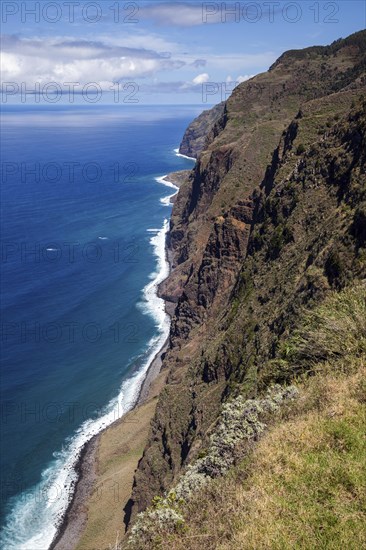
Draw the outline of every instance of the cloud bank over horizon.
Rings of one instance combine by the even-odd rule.
[[[142,47],[134,47],[133,40],[125,39],[111,41],[102,36],[95,40],[75,39],[69,36],[23,38],[18,35],[2,35],[2,56],[1,63],[3,84],[12,83],[25,88],[29,94],[37,88],[36,84],[41,87],[56,82],[61,86],[71,83],[77,83],[81,86],[96,82],[103,90],[112,90],[115,84],[129,81],[140,82],[146,91],[151,90],[158,91],[158,80],[162,82],[161,93],[197,91],[200,86],[210,81],[215,81],[214,73],[230,67],[231,73],[238,74],[237,80],[228,75],[224,77],[223,82],[241,82],[247,79],[239,74],[240,70],[249,70],[260,64],[270,64],[276,58],[273,53],[239,55],[235,54],[218,55],[206,54],[205,58],[194,54],[178,51],[178,45],[175,51],[159,51]],[[163,73],[175,76],[170,81],[162,77]],[[210,67],[210,72],[197,72],[204,67]],[[149,36],[146,36],[146,47],[150,44]],[[182,72],[186,78],[180,78]]]
[[[315,14],[303,4],[283,2],[239,2],[233,3],[184,1],[128,2],[117,1],[58,3],[59,10],[55,10],[56,2],[44,4],[26,0],[18,5],[13,2],[2,2],[2,53],[1,62],[3,90],[24,88],[28,94],[52,83],[57,84],[62,90],[68,82],[82,87],[94,82],[101,90],[112,91],[116,84],[132,83],[145,93],[140,102],[177,102],[198,103],[202,101],[202,89],[211,82],[234,86],[267,69],[287,48],[302,48],[316,43],[327,44],[358,29],[355,15],[350,19],[350,3],[357,12],[361,3],[340,0],[337,18],[330,19],[326,2],[319,2],[319,13]],[[213,102],[220,102],[222,97],[212,98]],[[69,4],[75,4],[71,13]]]

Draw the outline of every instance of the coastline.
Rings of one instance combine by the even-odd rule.
[[[180,154],[180,149],[178,148],[174,150],[174,151],[176,155],[177,156],[183,158],[187,158],[185,159],[196,161],[196,158],[194,157],[188,156],[181,153]]]
[[[159,376],[163,362],[164,356],[169,346],[169,335],[160,349],[156,353],[148,367],[134,404],[128,412],[101,431],[84,444],[74,468],[77,478],[74,487],[73,493],[62,520],[48,550],[69,550],[77,548],[86,526],[88,519],[88,512],[86,504],[92,496],[97,478],[98,453],[103,435],[117,428],[121,423],[126,422],[126,418],[151,401],[156,400],[161,388],[154,387],[154,383]],[[185,170],[166,175],[155,179],[160,183],[175,189],[174,193],[160,200],[164,204],[171,205],[179,191],[180,185],[190,170]],[[162,280],[157,286],[156,295],[164,301],[164,310],[166,315],[171,318],[174,308],[166,299],[160,296],[159,290]],[[171,257],[167,245],[167,233],[166,231],[164,248],[165,252],[165,261],[168,266],[168,273],[164,280],[170,275],[172,267]],[[124,508],[129,504],[126,500]]]
[[[163,346],[157,353],[149,366],[135,403],[131,410],[109,426],[105,428],[84,445],[81,452],[75,467],[77,478],[74,488],[74,492],[55,537],[48,550],[70,550],[76,547],[79,541],[87,522],[87,511],[85,505],[86,502],[91,496],[96,478],[97,454],[101,439],[104,433],[114,428],[124,421],[126,415],[132,413],[153,397],[151,390],[153,383],[160,373],[163,357],[168,347],[168,340],[166,340]]]

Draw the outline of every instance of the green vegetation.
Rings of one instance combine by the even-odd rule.
[[[305,151],[306,149],[303,143],[302,143],[298,145],[296,153],[298,155],[302,155]]]
[[[187,511],[187,522],[184,534],[168,536],[160,548],[199,550],[204,540],[207,547],[223,550],[308,549],[316,548],[357,550],[366,546],[365,524],[366,516],[366,476],[364,428],[365,424],[365,394],[361,384],[366,373],[356,361],[354,365],[356,373],[352,376],[328,374],[324,376],[318,375],[300,385],[301,396],[270,429],[247,459],[243,461],[224,478],[216,481],[209,489],[199,492]]]
[[[341,364],[346,366],[349,360],[353,362],[355,358],[366,355],[366,284],[362,283],[345,289],[339,293],[333,293],[320,305],[316,309],[306,312],[302,326],[288,342],[289,351],[283,353],[283,358],[296,365],[303,364],[309,366],[318,365],[323,362],[332,363],[337,362],[337,367]]]
[[[138,522],[128,547],[185,550],[200,550],[203,540],[206,547],[224,550],[281,549],[308,549],[313,548],[357,550],[366,546],[366,455],[365,436],[366,392],[365,378],[366,336],[366,287],[361,283],[339,292],[333,292],[322,305],[305,313],[303,325],[283,348],[284,363],[294,366],[298,360],[312,365],[302,377],[298,377],[299,398],[278,406],[285,396],[278,387],[263,401],[237,399],[224,406],[220,421],[211,438],[216,448],[225,449],[229,441],[231,457],[236,457],[236,465],[222,458],[227,466],[211,477],[210,484],[193,484],[183,498],[179,495],[192,470],[182,477],[177,490],[158,500],[148,512],[149,540],[135,536],[146,522]],[[246,426],[258,426],[257,434],[264,430],[257,416],[259,404],[262,416],[267,402],[266,421],[270,426],[256,445],[242,447],[243,442],[248,439]],[[163,514],[158,522],[150,523],[157,507]],[[208,453],[195,464],[206,463],[211,453],[212,443]],[[258,437],[253,434],[249,438],[255,441]],[[180,510],[175,516],[178,501]]]
[[[269,71],[239,85],[225,104],[224,116],[209,136],[188,186],[182,188],[174,207],[170,235],[171,251],[177,266],[165,285],[176,306],[164,368],[169,372],[167,388],[160,396],[148,443],[137,470],[132,498],[147,513],[134,524],[141,527],[142,538],[131,539],[136,548],[197,549],[202,547],[228,549],[356,549],[366,547],[362,528],[365,512],[361,429],[365,405],[363,376],[366,351],[365,281],[366,277],[366,180],[365,176],[366,106],[364,102],[366,31],[330,45],[284,54]],[[301,394],[298,400],[282,404],[280,410],[263,414],[258,411],[270,387],[280,385],[279,392],[294,384]],[[238,412],[251,401],[254,427]],[[224,414],[228,414],[224,432],[219,431]],[[150,501],[159,494],[158,506]],[[133,522],[138,508],[134,505]]]
[[[268,257],[274,259],[278,257],[283,247],[293,239],[292,232],[287,226],[280,224],[276,228],[271,237],[268,246]]]
[[[360,247],[364,247],[366,243],[366,202],[362,202],[355,211],[354,218],[352,227],[352,231],[357,241],[357,245]]]
[[[194,464],[189,466],[186,472],[181,478],[175,488],[168,493],[164,498],[158,496],[153,499],[152,506],[138,516],[128,541],[128,548],[136,550],[142,550],[146,548],[160,548],[166,538],[170,534],[184,533],[186,521],[184,517],[190,500],[204,487],[214,480],[226,474],[233,465],[237,456],[239,446],[244,443],[255,441],[264,430],[266,426],[263,420],[278,412],[283,404],[296,398],[298,393],[296,387],[283,388],[276,386],[269,389],[263,399],[251,400],[246,400],[241,396],[227,403],[223,407],[218,424],[210,438],[210,445],[202,457],[197,459]]]

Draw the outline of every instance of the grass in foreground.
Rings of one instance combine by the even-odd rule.
[[[170,536],[160,547],[178,549],[198,549],[203,545],[224,550],[245,549],[337,549],[358,550],[366,547],[366,450],[365,439],[366,409],[365,366],[353,365],[358,368],[356,374],[316,376],[302,386],[302,396],[279,423],[273,426],[261,440],[252,454],[228,476],[217,481],[191,501],[186,515],[187,520],[184,534]]]

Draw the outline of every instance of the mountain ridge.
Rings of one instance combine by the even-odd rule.
[[[287,298],[291,312],[272,319],[265,329],[259,325],[256,313],[259,307],[241,306],[253,291],[253,252],[262,255],[263,270],[268,261],[275,262],[283,246],[297,240],[296,234],[308,218],[301,218],[292,233],[285,223],[279,230],[281,214],[264,197],[274,192],[272,186],[277,173],[290,169],[296,175],[303,158],[311,158],[307,141],[327,140],[334,117],[344,116],[365,90],[365,75],[354,69],[365,54],[364,45],[365,31],[337,43],[336,57],[331,49],[322,51],[305,60],[296,58],[290,70],[285,67],[281,56],[268,73],[264,73],[238,86],[225,104],[220,120],[211,116],[211,130],[204,123],[205,148],[199,149],[197,143],[185,152],[198,157],[196,167],[181,188],[173,210],[168,244],[173,260],[172,274],[161,288],[162,295],[175,304],[170,341],[164,364],[169,371],[166,387],[160,397],[148,445],[136,473],[133,495],[133,518],[148,505],[152,497],[167,490],[182,469],[197,453],[213,418],[217,417],[222,402],[240,386],[249,397],[257,392],[268,376],[258,376],[258,363],[262,353],[265,364],[270,359],[287,324],[295,324],[296,308],[311,300],[310,291],[297,304],[292,290]],[[243,347],[233,320],[242,307],[244,311],[240,326],[248,341]],[[274,306],[273,297],[263,290],[256,298],[264,313],[266,303]],[[317,292],[325,294],[332,284],[327,276],[319,275]],[[335,212],[337,197],[325,196],[322,189],[325,212],[329,204]],[[324,257],[318,269],[332,272],[332,259]],[[267,246],[272,252],[263,252],[261,240],[267,232],[266,215],[269,233]],[[334,92],[334,85],[341,79],[344,84],[342,91]],[[315,211],[314,233],[322,222]],[[317,108],[318,112],[307,117],[306,111]],[[267,277],[266,285],[271,289],[271,277]],[[196,120],[194,132],[199,135]],[[299,141],[299,135],[304,135],[303,143]],[[312,195],[308,189],[304,197]],[[263,344],[258,348],[259,337]],[[266,353],[259,351],[267,346]],[[349,49],[355,41],[358,45]],[[288,201],[297,201],[289,196]]]
[[[187,154],[198,158],[197,165],[181,188],[173,209],[168,243],[173,265],[172,273],[161,287],[161,294],[175,306],[168,350],[162,367],[168,370],[167,384],[159,399],[149,441],[136,473],[132,498],[132,519],[151,502],[152,497],[168,490],[186,464],[196,457],[214,418],[218,416],[222,402],[239,391],[251,398],[278,376],[268,374],[268,365],[275,357],[285,333],[292,330],[301,316],[302,307],[324,297],[335,286],[344,286],[337,255],[344,259],[343,274],[349,272],[351,279],[364,276],[364,263],[356,269],[358,254],[351,220],[347,230],[337,223],[338,199],[336,188],[317,184],[312,172],[320,170],[319,182],[327,181],[343,170],[337,166],[338,153],[332,158],[331,153],[323,151],[323,144],[336,136],[337,120],[348,116],[353,103],[358,102],[362,113],[362,94],[365,90],[365,75],[362,69],[365,52],[365,32],[361,31],[327,49],[310,48],[311,60],[297,54],[289,69],[284,62],[293,54],[282,55],[270,70],[238,86],[225,104],[219,119],[211,113],[210,124],[204,123],[202,132],[209,137],[185,149]],[[292,228],[284,222],[297,207],[296,186],[301,190],[302,201],[308,201],[309,214],[302,212]],[[292,270],[287,276],[301,281],[300,289],[287,283],[277,259],[283,254]],[[326,232],[320,239],[317,233],[328,210],[333,233]],[[323,155],[327,174],[311,162],[312,156]],[[279,192],[274,183],[277,177],[295,182]],[[314,188],[302,190],[296,179],[315,180]],[[314,239],[314,252],[306,251],[307,239]],[[320,200],[324,203],[320,212],[310,208]],[[341,254],[337,249],[343,241],[351,243],[352,255],[343,242]],[[355,207],[346,202],[344,208],[356,216]],[[340,163],[350,164],[345,150]],[[271,197],[277,193],[284,197],[279,201]],[[328,251],[327,239],[334,241]],[[296,276],[301,254],[301,270]],[[343,146],[335,141],[334,149]],[[199,135],[196,120],[194,132]],[[260,280],[255,271],[263,273]],[[275,308],[277,315],[269,314]],[[347,147],[356,145],[351,141]]]

